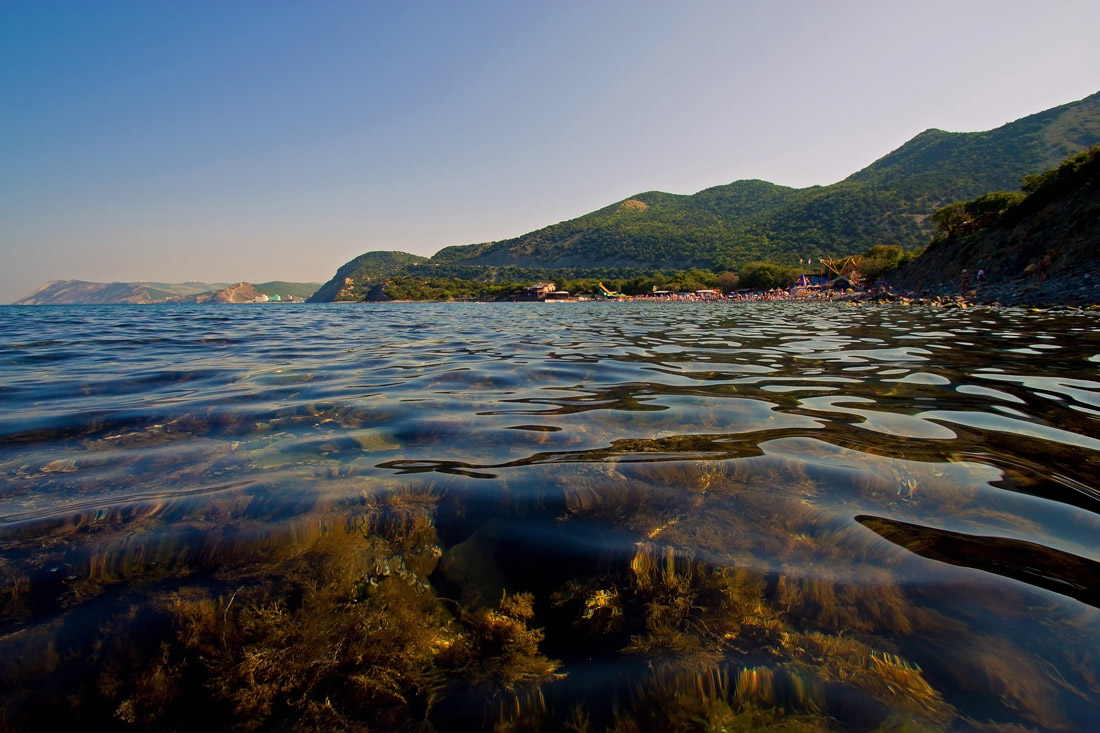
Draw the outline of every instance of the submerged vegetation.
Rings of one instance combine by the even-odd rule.
[[[1094,718],[1100,689],[1097,534],[1100,520],[1094,487],[1095,319],[1089,314],[790,305],[764,309],[630,307],[611,322],[603,306],[551,309],[503,306],[507,319],[476,318],[475,307],[335,309],[340,326],[317,337],[290,309],[222,315],[191,308],[170,327],[143,309],[34,310],[5,348],[22,361],[7,397],[17,411],[0,416],[0,729],[217,730],[704,730],[1079,729]],[[76,342],[102,359],[94,380],[79,359],[47,361]],[[153,332],[161,336],[155,352],[131,355]],[[55,340],[36,342],[41,323],[54,323]],[[209,323],[231,339],[212,344]]]
[[[461,684],[493,697],[555,678],[557,664],[539,654],[540,631],[527,627],[533,614],[530,595],[504,595],[494,608],[460,606],[438,595],[429,582],[442,554],[432,520],[438,495],[430,487],[386,491],[380,499],[346,504],[342,513],[311,519],[300,548],[284,548],[278,561],[222,568],[209,577],[193,578],[199,568],[178,568],[186,582],[150,582],[149,597],[139,605],[83,578],[70,578],[72,592],[84,603],[101,594],[109,610],[96,628],[79,631],[88,638],[71,649],[31,655],[37,640],[17,631],[0,638],[7,661],[0,670],[4,727],[25,728],[111,720],[146,727],[222,727],[231,720],[235,729],[356,728],[362,726],[390,729],[428,718],[448,688]],[[8,587],[5,617],[27,615],[16,610],[33,579]]]
[[[996,723],[964,719],[951,699],[950,678],[1000,697],[1010,710],[1046,730],[1068,727],[1060,696],[1100,694],[1098,660],[1078,657],[1076,680],[1037,666],[1007,639],[975,634],[955,639],[951,617],[891,580],[891,568],[902,557],[854,528],[843,529],[816,499],[819,485],[799,467],[682,462],[641,464],[612,479],[581,473],[565,481],[563,523],[613,519],[635,541],[598,562],[532,575],[521,528],[494,518],[448,548],[441,538],[466,522],[440,488],[424,484],[394,485],[306,516],[276,553],[205,569],[198,558],[143,577],[74,576],[66,580],[69,610],[21,631],[19,626],[36,615],[31,588],[37,581],[9,562],[4,610],[8,631],[0,638],[3,721],[5,728],[113,724],[155,729],[213,727],[239,729],[395,729],[418,725],[444,729],[707,730],[780,730],[996,728]],[[937,685],[916,661],[941,655],[978,654],[955,669],[939,667]],[[873,556],[878,567],[874,584],[850,582],[843,567]],[[78,627],[76,611],[96,606],[94,625]],[[872,504],[881,501],[880,484],[870,480],[863,490]],[[821,565],[814,575],[783,570],[807,562]],[[774,481],[793,488],[784,495],[759,490]],[[599,659],[596,678],[578,661]],[[541,561],[555,566],[554,551],[543,548]],[[41,567],[48,559],[30,553],[26,562]]]

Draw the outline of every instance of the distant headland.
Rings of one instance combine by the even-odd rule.
[[[15,305],[133,304],[242,303],[282,303],[303,302],[319,287],[319,283],[304,283],[277,281],[254,284],[246,282],[221,283],[188,282],[182,283],[130,282],[101,283],[76,280],[56,280],[45,283],[27,296],[15,302]]]

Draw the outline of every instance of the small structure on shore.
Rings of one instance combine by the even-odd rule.
[[[537,282],[519,289],[513,292],[512,296],[512,300],[517,301],[541,301],[551,298],[555,298],[555,294],[562,292],[563,296],[556,296],[557,298],[568,297],[567,291],[557,291],[555,283]]]
[[[842,279],[848,282],[850,286],[857,286],[862,279],[860,272],[860,267],[862,259],[862,255],[855,255],[838,258],[818,258],[822,265],[835,275],[837,279]]]
[[[613,291],[604,286],[603,282],[599,282],[596,294],[608,299],[623,299],[629,297],[622,293]]]

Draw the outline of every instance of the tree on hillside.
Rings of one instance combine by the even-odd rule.
[[[791,268],[771,263],[761,262],[753,262],[745,266],[740,273],[740,286],[758,290],[766,290],[781,287],[787,287],[792,284],[796,276]]]
[[[904,259],[905,253],[901,245],[877,245],[870,248],[860,261],[860,270],[866,282],[872,282],[880,277],[889,270],[896,268]]]
[[[931,217],[936,229],[936,239],[947,239],[971,233],[992,224],[1024,199],[1026,194],[1018,192],[997,191],[980,196],[973,200],[951,204],[935,211]]]
[[[1071,156],[1059,165],[1040,173],[1024,177],[1021,182],[1021,188],[1025,194],[1031,195],[1041,190],[1052,188],[1064,182],[1074,180],[1081,169],[1094,164],[1100,159],[1100,144],[1076,155]]]
[[[716,286],[723,292],[729,292],[736,289],[739,285],[740,279],[736,273],[728,271],[723,271],[718,274]]]

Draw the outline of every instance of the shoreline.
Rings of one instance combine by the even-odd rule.
[[[594,303],[718,304],[802,302],[864,303],[964,307],[978,306],[1086,310],[1100,310],[1100,273],[1084,273],[1077,277],[1059,276],[1046,278],[1042,284],[1031,278],[1020,278],[963,290],[940,283],[922,290],[886,287],[877,290],[816,292],[809,295],[791,295],[788,290],[776,290],[717,297],[654,297],[644,294],[613,299],[501,300],[397,300],[328,301],[332,304],[413,304],[418,303],[441,304]],[[123,303],[7,304],[12,307],[133,305],[145,307],[191,305],[186,302]],[[270,303],[234,302],[208,302],[193,304],[214,306],[237,305],[270,305]],[[306,301],[284,301],[273,305],[317,305]]]

